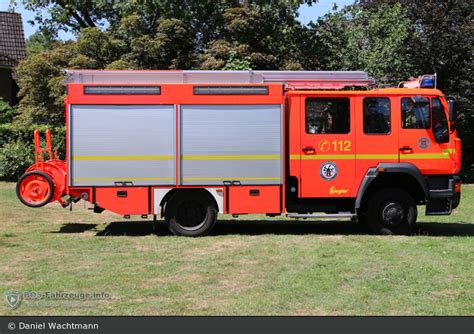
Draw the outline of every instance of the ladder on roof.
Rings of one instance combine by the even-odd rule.
[[[374,79],[368,76],[367,72],[359,71],[260,71],[256,70],[240,71],[221,71],[179,70],[175,71],[171,70],[66,70],[67,76],[67,83],[100,84],[182,84],[186,83],[197,84],[251,84],[280,83],[284,85],[286,89],[339,89],[350,86],[366,87],[374,84]]]

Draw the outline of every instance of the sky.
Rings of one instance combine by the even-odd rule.
[[[353,4],[355,0],[319,0],[319,2],[310,6],[304,5],[300,7],[299,12],[299,19],[303,24],[307,24],[311,21],[315,20],[319,17],[331,11],[335,3],[339,9],[347,5]]]
[[[299,14],[299,20],[304,24],[308,24],[311,20],[315,20],[319,17],[327,13],[332,10],[334,3],[340,8],[346,5],[351,4],[355,1],[353,0],[319,0],[319,2],[311,6],[304,5],[300,7]],[[16,7],[15,11],[22,14],[23,26],[25,34],[25,38],[27,38],[36,31],[36,27],[27,22],[34,19],[34,12],[28,11],[20,5]],[[0,11],[7,11],[9,8],[10,0],[0,0]],[[59,32],[59,37],[64,40],[69,39],[73,39],[74,37],[71,33]]]

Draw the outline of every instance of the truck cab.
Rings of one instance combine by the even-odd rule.
[[[458,205],[460,197],[460,180],[458,176],[461,166],[461,143],[456,134],[454,120],[450,119],[448,102],[441,91],[431,88],[388,88],[366,91],[288,91],[289,116],[289,168],[287,192],[287,210],[300,214],[306,214],[317,211],[332,213],[355,213],[360,221],[366,223],[377,233],[388,234],[412,232],[417,213],[416,205],[426,205],[426,215],[450,214]]]

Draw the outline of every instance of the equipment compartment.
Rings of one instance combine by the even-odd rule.
[[[109,187],[105,188],[96,188],[95,193],[95,204],[103,208],[121,215],[140,215],[149,213],[149,189],[146,187]]]
[[[71,105],[70,110],[69,139],[70,167],[69,174],[71,186],[113,186],[120,182],[130,183],[134,185],[175,185],[175,107],[171,105]]]
[[[281,199],[281,195],[280,186],[230,186],[228,192],[229,213],[233,214],[262,213],[280,213],[281,211],[280,207]]]
[[[282,184],[283,149],[282,144],[282,114],[281,105],[180,105],[180,123],[181,185],[222,185],[227,183],[254,184]]]

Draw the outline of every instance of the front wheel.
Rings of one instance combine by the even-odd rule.
[[[408,235],[412,233],[414,229],[417,217],[417,210],[416,203],[412,196],[407,192],[398,188],[386,188],[380,190],[372,195],[367,204],[367,223],[374,233],[386,235]]]
[[[217,220],[217,210],[212,200],[209,195],[200,191],[192,191],[190,192],[176,193],[166,205],[165,218],[171,232],[176,235],[194,237],[207,235],[213,228]]]

